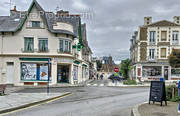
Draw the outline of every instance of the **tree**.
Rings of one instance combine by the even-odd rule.
[[[173,49],[172,52],[168,58],[168,59],[170,66],[172,66],[174,68],[179,68],[180,66],[180,50],[176,49]]]
[[[99,72],[102,67],[102,62],[99,60],[96,61],[97,65],[97,69]]]
[[[130,59],[125,59],[127,60],[123,60],[121,64],[120,71],[120,72],[124,78],[128,79],[129,77],[129,72],[132,68]]]

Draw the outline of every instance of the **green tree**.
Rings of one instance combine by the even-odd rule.
[[[102,62],[99,60],[96,61],[97,65],[97,69],[99,72],[102,67]]]
[[[169,62],[170,65],[174,68],[179,68],[180,66],[180,50],[174,49],[173,48],[172,52],[168,58]]]
[[[123,60],[121,64],[120,71],[120,72],[124,78],[129,79],[129,73],[128,75],[129,72],[132,68],[130,59],[125,59],[127,60]]]

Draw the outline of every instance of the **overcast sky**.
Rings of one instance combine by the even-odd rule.
[[[145,15],[146,16],[153,16],[153,22],[164,19],[168,20],[173,21],[173,16],[180,16],[180,0],[37,0],[44,9],[50,11],[54,11],[58,5],[60,9],[71,11],[69,13],[77,13],[83,14],[83,22],[87,23],[87,32],[89,44],[95,56],[103,56],[112,55],[116,61],[117,60],[123,59],[129,57],[129,41],[134,31],[138,30],[138,26],[143,25]],[[16,5],[18,10],[27,10],[32,0],[11,0]],[[9,14],[9,9],[8,0],[1,0],[0,3],[1,4],[0,9],[0,15],[5,15]],[[85,17],[87,13],[89,17]]]

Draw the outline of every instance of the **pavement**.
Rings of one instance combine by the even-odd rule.
[[[138,107],[138,110],[139,114],[137,115],[133,115],[136,116],[180,116],[180,113],[179,115],[177,111],[178,107],[178,103],[172,102],[168,102],[168,104],[169,105],[165,106],[166,105],[160,106],[160,103],[150,104],[150,105],[147,103],[143,104]]]
[[[10,112],[20,109],[21,109],[32,106],[43,103],[49,102],[53,100],[57,100],[56,99],[72,94],[70,92],[54,93],[46,94],[48,93],[14,93],[12,92],[16,92],[24,89],[21,87],[7,87],[6,91],[6,95],[4,96],[0,96],[0,114],[4,114]]]

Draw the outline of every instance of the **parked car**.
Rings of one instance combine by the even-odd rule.
[[[123,76],[113,74],[109,76],[108,79],[112,80],[116,80],[121,81],[125,79],[122,77]]]

